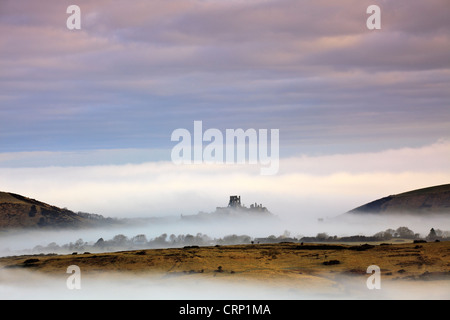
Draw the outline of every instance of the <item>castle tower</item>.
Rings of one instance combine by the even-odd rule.
[[[230,196],[230,200],[228,206],[228,207],[237,208],[241,207],[241,197],[239,196]]]

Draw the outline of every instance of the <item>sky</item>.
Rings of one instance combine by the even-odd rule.
[[[192,213],[226,204],[228,195],[242,193],[249,203],[265,201],[276,211],[294,215],[299,207],[321,215],[339,213],[380,197],[431,185],[448,183],[450,174],[450,3],[446,0],[415,1],[347,0],[334,1],[314,0],[151,0],[47,1],[0,0],[0,190],[16,192],[60,206],[112,216],[174,214],[183,202],[183,210]],[[203,128],[232,129],[279,129],[280,165],[277,175],[262,177],[254,166],[188,165],[175,166],[171,161],[171,133],[180,127],[193,131],[194,121],[203,121]],[[77,4],[81,10],[81,30],[69,30],[66,25],[68,5]],[[381,8],[381,30],[368,30],[366,8],[374,4]]]

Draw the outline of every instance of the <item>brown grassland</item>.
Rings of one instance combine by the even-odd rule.
[[[384,280],[404,280],[412,282],[428,282],[444,281],[447,287],[450,279],[450,242],[446,242],[374,244],[351,245],[337,244],[310,244],[290,243],[194,247],[140,250],[93,254],[89,253],[66,255],[46,255],[16,256],[0,258],[0,267],[6,270],[27,270],[35,273],[67,277],[66,271],[68,266],[73,265],[79,266],[85,277],[115,274],[128,275],[171,275],[186,278],[212,278],[227,281],[255,281],[277,286],[290,287],[314,287],[331,288],[339,277],[359,278],[364,281],[369,276],[366,272],[368,265],[379,265]]]

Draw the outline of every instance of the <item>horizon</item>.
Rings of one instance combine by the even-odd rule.
[[[133,164],[105,165],[36,166],[0,167],[2,179],[2,189],[75,211],[88,212],[110,217],[131,217],[177,215],[212,211],[231,194],[243,195],[243,203],[263,202],[274,213],[286,218],[298,215],[295,211],[301,210],[303,216],[326,217],[346,212],[363,204],[393,194],[398,194],[412,190],[446,184],[450,181],[450,171],[447,160],[450,156],[450,142],[441,141],[422,148],[405,148],[374,153],[344,154],[310,157],[280,158],[280,173],[272,176],[261,176],[259,165],[209,164],[174,165],[171,161],[148,162]]]

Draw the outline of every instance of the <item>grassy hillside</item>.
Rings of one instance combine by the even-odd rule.
[[[42,228],[49,227],[78,227],[92,224],[91,219],[79,215],[69,210],[60,208],[32,199],[14,193],[0,192],[0,229]]]
[[[403,213],[424,214],[429,213],[446,214],[450,214],[450,184],[435,186],[411,191],[395,195],[391,195],[374,201],[349,211],[349,213],[357,213],[355,214],[368,213],[384,214],[395,213]]]

